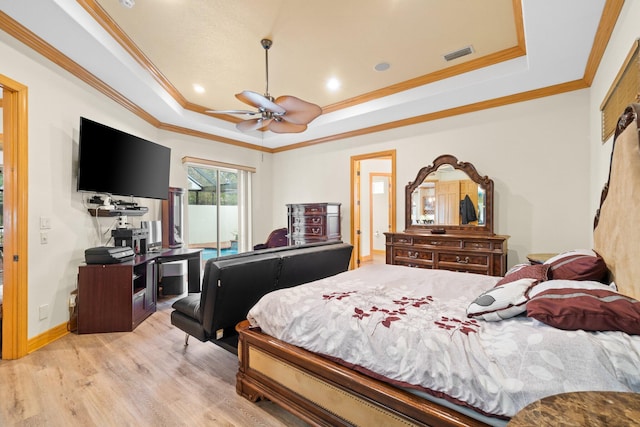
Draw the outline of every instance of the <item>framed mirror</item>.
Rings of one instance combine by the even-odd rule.
[[[474,166],[467,162],[459,162],[455,156],[449,155],[442,155],[435,159],[432,165],[421,168],[415,180],[407,184],[405,188],[405,231],[412,232],[451,233],[476,233],[482,235],[493,235],[493,181],[486,176],[480,176]]]

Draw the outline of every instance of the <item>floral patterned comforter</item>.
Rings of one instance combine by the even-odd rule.
[[[470,302],[485,290],[494,286],[500,278],[473,274],[385,265],[372,265],[307,284],[266,294],[250,311],[248,317],[253,326],[259,326],[266,334],[316,353],[330,357],[348,366],[397,385],[414,388],[471,408],[481,413],[502,418],[513,416],[526,405],[545,396],[572,391],[599,390],[640,392],[640,337],[617,332],[561,331],[524,316],[496,322],[468,319],[465,311]]]

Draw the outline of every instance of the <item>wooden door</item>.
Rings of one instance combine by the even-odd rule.
[[[454,181],[440,181],[436,182],[436,214],[435,223],[438,225],[458,225],[460,221],[459,209],[460,193],[460,183],[459,179]]]

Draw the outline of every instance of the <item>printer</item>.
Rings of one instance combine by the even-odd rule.
[[[88,264],[113,264],[128,261],[133,259],[135,255],[134,250],[130,247],[123,246],[115,247],[102,246],[86,249],[85,252],[85,262]]]

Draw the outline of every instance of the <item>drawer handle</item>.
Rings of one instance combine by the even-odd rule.
[[[396,242],[401,243],[408,243],[411,242],[407,239],[403,238],[398,238],[396,241]]]
[[[443,243],[440,241],[431,241],[430,244],[435,246],[440,245]]]
[[[310,219],[313,224],[319,224],[321,222],[321,218],[319,217],[314,217]]]
[[[408,257],[410,258],[417,259],[419,255],[419,253],[418,252],[414,252],[408,251]]]
[[[316,234],[317,235],[321,234],[322,229],[320,228],[311,228],[312,234]]]
[[[456,262],[462,264],[468,264],[470,260],[468,256],[467,257],[466,256],[464,260],[462,259],[458,256],[456,256]]]

